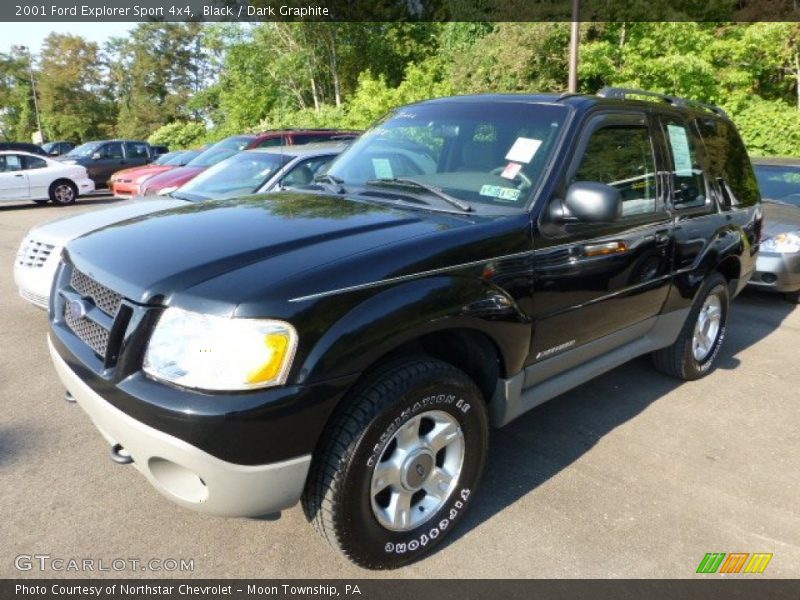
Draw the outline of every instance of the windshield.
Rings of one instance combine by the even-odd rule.
[[[209,198],[220,199],[253,193],[259,188],[285,164],[292,158],[284,155],[261,152],[241,152],[211,167],[180,188],[175,194],[178,198],[186,195],[189,199]]]
[[[800,207],[800,166],[755,165],[755,172],[763,198],[786,202]]]
[[[454,198],[469,203],[500,206],[523,207],[529,199],[530,192],[538,183],[555,145],[568,111],[564,106],[518,102],[475,101],[438,103],[400,108],[366,133],[332,163],[327,173],[341,180],[345,186],[364,186],[364,194],[386,194],[390,188],[378,180],[410,179],[428,186],[432,186]],[[405,193],[423,193],[410,187]],[[402,189],[392,186],[392,194]]]
[[[72,149],[66,156],[71,157],[87,157],[92,155],[99,149],[103,142],[89,142],[76,147],[77,148]]]
[[[253,139],[251,136],[234,136],[221,141],[202,152],[186,164],[186,166],[199,167],[208,167],[221,161],[246,148]]]
[[[154,160],[152,164],[157,165],[163,165],[170,164],[170,161],[174,160],[180,157],[184,152],[182,151],[176,151],[163,154],[159,156]]]
[[[49,153],[54,150],[56,149],[57,142],[51,142],[43,145],[42,148],[45,152]]]

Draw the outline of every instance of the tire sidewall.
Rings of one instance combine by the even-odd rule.
[[[383,568],[394,568],[417,560],[437,546],[457,524],[472,501],[485,464],[488,435],[488,422],[485,407],[476,386],[466,386],[455,377],[421,383],[416,381],[399,401],[381,411],[358,440],[344,478],[340,500],[343,511],[341,522],[348,525],[339,533],[345,546],[359,556],[359,562],[379,565]],[[456,419],[463,432],[465,449],[463,466],[456,486],[448,499],[438,511],[415,529],[403,532],[390,531],[384,528],[373,514],[371,503],[371,481],[373,470],[396,431],[417,415],[432,410],[444,411]]]
[[[51,193],[50,192],[51,201],[55,204],[64,206],[72,204],[76,201],[77,197],[77,190],[74,185],[67,181],[61,180],[62,181],[57,181],[52,184]],[[57,188],[63,185],[68,186],[72,191],[72,198],[67,202],[63,202],[58,200],[55,193]]]
[[[704,292],[699,298],[695,309],[692,313],[692,318],[689,324],[687,346],[687,365],[693,376],[698,377],[704,376],[713,369],[727,332],[727,325],[730,302],[729,292],[724,279],[720,277],[710,281]],[[694,329],[700,312],[706,299],[713,294],[717,295],[720,299],[721,313],[720,328],[711,351],[702,361],[698,361],[693,355],[693,341]]]

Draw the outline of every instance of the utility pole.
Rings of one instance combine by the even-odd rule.
[[[580,0],[573,0],[572,5],[572,16],[570,46],[568,91],[576,94],[578,86],[578,76],[577,72],[578,66],[579,42],[580,28]]]
[[[32,57],[29,47],[25,46],[19,46],[19,49],[26,52],[28,57],[29,72],[32,90],[35,113],[37,123],[37,127],[39,139],[37,143],[41,143],[44,141],[39,112],[37,95],[35,85]]]

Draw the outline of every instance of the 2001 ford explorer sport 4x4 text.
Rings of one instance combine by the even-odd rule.
[[[181,505],[216,515],[251,516],[281,510],[301,500],[306,515],[334,547],[364,568],[391,568],[413,562],[443,542],[474,503],[487,452],[490,425],[501,426],[535,406],[640,354],[651,353],[657,369],[684,380],[698,379],[712,369],[727,329],[730,299],[742,289],[754,268],[761,225],[759,192],[747,154],[731,121],[717,108],[665,96],[636,100],[630,90],[608,89],[597,95],[466,96],[432,100],[397,109],[347,149],[315,183],[298,190],[165,210],[101,229],[67,244],[51,298],[51,351],[60,379],[110,443],[115,461],[132,463],[162,494]]]

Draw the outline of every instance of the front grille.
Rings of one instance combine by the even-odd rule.
[[[45,309],[48,309],[49,303],[49,297],[40,295],[21,288],[20,288],[19,292],[21,297],[38,306]]]
[[[70,287],[84,298],[91,298],[97,307],[112,318],[116,316],[123,298],[121,295],[102,285],[76,269],[73,269],[70,279]]]
[[[100,357],[105,357],[108,345],[109,337],[109,331],[100,325],[85,317],[75,319],[71,314],[68,305],[65,305],[64,317],[67,324],[77,336],[93,349]]]
[[[54,245],[48,244],[31,239],[27,243],[17,257],[19,265],[30,268],[37,268],[42,267],[55,248]]]
[[[122,305],[123,297],[80,271],[73,267],[69,275],[69,282],[60,289],[59,294],[62,299],[63,309],[58,309],[63,316],[63,321],[75,335],[85,343],[107,363],[113,360],[114,351],[109,352],[109,343],[113,326]]]

